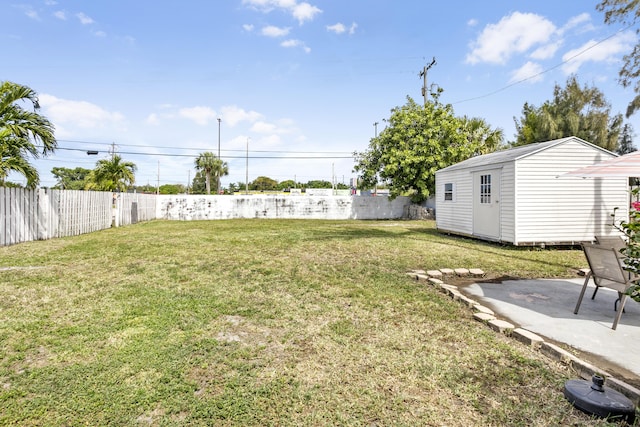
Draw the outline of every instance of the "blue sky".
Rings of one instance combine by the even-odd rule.
[[[428,72],[428,84],[443,88],[442,102],[451,103],[457,116],[483,117],[491,126],[503,128],[507,140],[514,140],[513,116],[519,117],[525,101],[537,105],[551,98],[556,82],[563,86],[571,72],[583,83],[598,86],[612,104],[614,112],[623,112],[633,93],[616,82],[621,59],[636,42],[635,28],[605,25],[594,1],[578,0],[465,1],[299,0],[184,0],[179,2],[137,1],[2,0],[0,36],[5,58],[0,69],[0,79],[26,84],[38,92],[43,112],[54,122],[60,149],[52,156],[36,161],[43,187],[55,185],[52,167],[94,167],[96,160],[107,156],[112,142],[122,157],[137,164],[136,184],[186,183],[196,174],[192,163],[200,151],[217,151],[219,127],[221,156],[229,165],[230,174],[221,183],[245,182],[247,140],[249,148],[249,181],[264,175],[280,181],[292,178],[303,183],[315,179],[349,183],[354,164],[351,152],[365,150],[376,129],[381,132],[392,108],[405,104],[407,95],[422,102],[420,71],[435,58],[437,62]],[[87,156],[85,150],[100,150],[99,156]],[[628,120],[638,130],[637,116]]]

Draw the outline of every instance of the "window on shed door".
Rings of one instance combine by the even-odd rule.
[[[444,200],[447,201],[453,201],[453,183],[445,183],[444,186]]]
[[[491,204],[491,173],[486,175],[480,175],[480,204]]]

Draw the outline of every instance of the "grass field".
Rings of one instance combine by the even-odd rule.
[[[487,426],[606,425],[575,410],[561,395],[565,380],[576,377],[566,368],[474,321],[470,310],[432,289],[408,278],[407,269],[478,267],[495,277],[569,277],[586,264],[580,251],[512,248],[437,234],[433,222],[232,220],[228,221],[174,222],[156,221],[69,238],[27,243],[0,249],[0,359],[0,425],[162,425],[285,426],[292,425],[441,426]]]

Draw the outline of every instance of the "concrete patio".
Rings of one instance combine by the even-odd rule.
[[[579,278],[570,280],[552,279],[526,280],[509,280],[498,283],[481,281],[458,288],[462,293],[495,311],[497,316],[546,339],[569,346],[579,353],[584,353],[584,358],[594,365],[606,370],[609,365],[617,367],[616,371],[624,376],[623,381],[631,379],[637,385],[640,379],[640,304],[630,299],[627,300],[624,313],[616,330],[611,329],[615,314],[614,305],[618,293],[602,287],[593,301],[591,297],[595,288],[590,284],[577,315],[573,313],[584,279]]]

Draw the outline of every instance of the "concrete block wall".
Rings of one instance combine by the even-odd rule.
[[[293,196],[271,195],[159,195],[157,209],[157,217],[170,220],[204,220],[244,218],[301,219],[399,219],[404,218],[411,202],[408,197],[399,197],[391,201],[386,197],[356,196]]]

